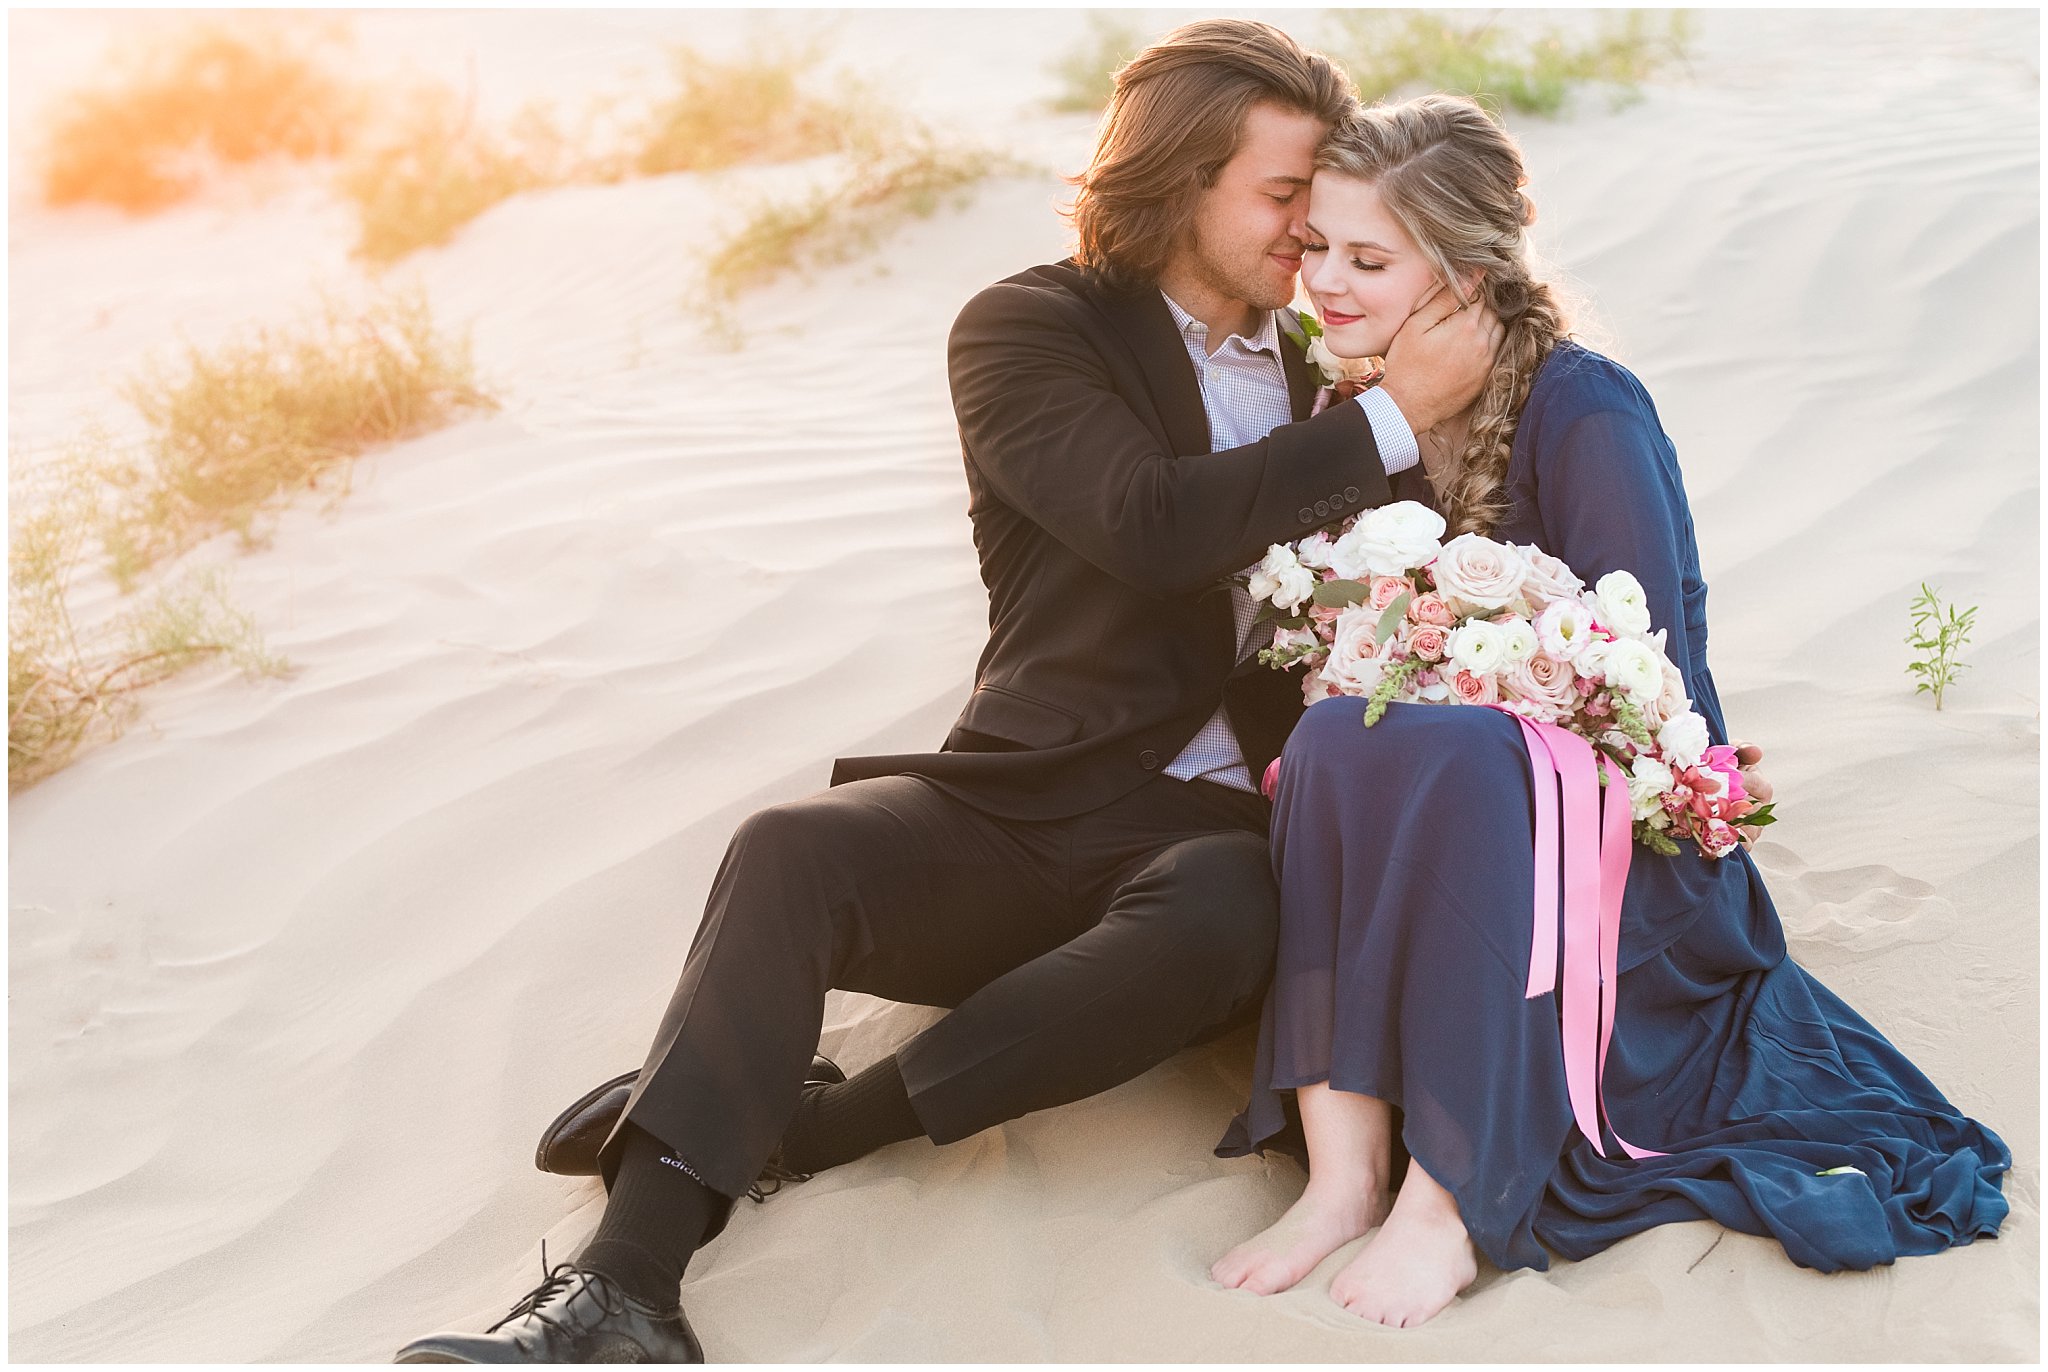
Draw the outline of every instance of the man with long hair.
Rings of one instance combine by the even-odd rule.
[[[1291,312],[1314,150],[1356,99],[1342,72],[1263,23],[1211,19],[1179,28],[1125,65],[1075,201],[1076,257],[997,282],[964,307],[952,332],[948,364],[991,626],[972,695],[939,753],[840,760],[828,792],[753,814],[734,835],[646,1065],[574,1104],[542,1139],[543,1168],[605,1175],[610,1195],[596,1234],[487,1334],[433,1334],[400,1350],[399,1361],[700,1361],[703,1354],[677,1302],[684,1265],[723,1225],[736,1198],[920,1135],[940,1144],[1116,1086],[1256,1010],[1270,972],[1278,917],[1258,778],[1302,710],[1297,687],[1282,674],[1248,669],[1253,606],[1225,581],[1279,542],[1393,497],[1393,480],[1416,463],[1415,433],[1462,409],[1478,393],[1499,335],[1497,320],[1446,297],[1419,310],[1389,349],[1385,384],[1308,417],[1315,390]],[[814,1052],[831,988],[950,1008],[944,1018],[848,1081]]]

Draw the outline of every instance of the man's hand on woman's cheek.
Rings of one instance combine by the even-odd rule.
[[[1386,356],[1387,376],[1382,385],[1416,434],[1438,425],[1471,405],[1483,389],[1506,331],[1490,308],[1482,304],[1461,304],[1453,293],[1440,289],[1411,315],[1389,345]]]

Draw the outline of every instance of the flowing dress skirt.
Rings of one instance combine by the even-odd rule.
[[[1785,955],[1781,928],[1746,851],[1702,869],[1695,909],[1647,908],[1674,889],[1651,864],[1707,861],[1635,850],[1625,911],[1616,1023],[1603,1089],[1611,1124],[1634,1144],[1670,1155],[1632,1162],[1611,1145],[1605,1157],[1576,1129],[1567,1095],[1555,993],[1524,999],[1530,958],[1533,820],[1528,761],[1516,722],[1494,710],[1397,704],[1370,730],[1362,726],[1363,701],[1338,697],[1309,708],[1284,752],[1271,829],[1284,918],[1274,980],[1264,1009],[1251,1099],[1216,1151],[1225,1156],[1301,1144],[1289,1120],[1292,1088],[1321,1081],[1398,1105],[1406,1150],[1454,1195],[1477,1246],[1498,1268],[1548,1267],[1547,1250],[1577,1260],[1657,1223],[1702,1218],[1778,1240],[1796,1263],[1821,1270],[1860,1269],[1994,1235],[2007,1209],[1999,1184],[2011,1155],[1997,1135],[1963,1115],[1877,1030]]]

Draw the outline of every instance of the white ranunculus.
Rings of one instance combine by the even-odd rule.
[[[1496,610],[1506,606],[1518,596],[1529,568],[1519,548],[1468,532],[1444,544],[1434,566],[1433,576],[1438,592],[1448,600],[1462,602],[1475,607]]]
[[[1288,563],[1296,561],[1291,551],[1281,544],[1272,544],[1261,562],[1250,569],[1247,586],[1248,592],[1254,601],[1267,601],[1279,588],[1278,570]]]
[[[1540,646],[1534,629],[1528,620],[1518,617],[1495,626],[1502,630],[1507,660],[1512,663],[1526,662],[1535,656]]]
[[[1688,711],[1668,719],[1657,734],[1657,744],[1666,761],[1675,769],[1696,767],[1711,741],[1705,720],[1696,712]]]
[[[1248,585],[1249,593],[1255,601],[1269,600],[1277,607],[1293,613],[1312,596],[1318,581],[1313,571],[1302,566],[1291,549],[1283,544],[1271,544],[1265,558],[1251,573]]]
[[[1633,575],[1623,570],[1618,570],[1601,577],[1595,586],[1594,592],[1605,627],[1618,637],[1636,638],[1649,633],[1651,618],[1644,589]]]
[[[1534,622],[1541,650],[1560,661],[1573,662],[1589,642],[1593,623],[1592,613],[1576,599],[1559,599],[1543,609]]]
[[[1314,571],[1298,564],[1290,568],[1283,569],[1280,575],[1280,585],[1273,598],[1275,604],[1291,613],[1297,613],[1301,606],[1312,598],[1319,581]]]
[[[1438,556],[1446,526],[1441,515],[1416,501],[1401,501],[1366,512],[1339,543],[1331,565],[1344,577],[1400,575],[1425,565]]]
[[[1496,672],[1506,665],[1508,658],[1507,635],[1501,626],[1482,620],[1471,620],[1451,632],[1446,644],[1446,660],[1455,669],[1462,669],[1479,676]]]
[[[1634,758],[1629,770],[1629,786],[1634,820],[1644,820],[1661,811],[1661,797],[1675,787],[1676,779],[1670,767],[1656,759],[1644,755]]]
[[[1572,665],[1578,675],[1599,680],[1604,678],[1607,659],[1614,645],[1613,640],[1597,637],[1590,637],[1582,645]]]
[[[1631,702],[1639,706],[1656,699],[1663,687],[1662,659],[1644,644],[1630,639],[1623,639],[1610,644],[1604,665],[1604,676],[1608,684],[1625,692]]]
[[[1298,561],[1304,566],[1319,570],[1331,567],[1330,553],[1335,543],[1326,532],[1318,531],[1300,542],[1296,549]]]
[[[1338,577],[1348,580],[1365,580],[1370,574],[1367,567],[1363,522],[1362,518],[1332,544],[1328,553],[1329,567]]]

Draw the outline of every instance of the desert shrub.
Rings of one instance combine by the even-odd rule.
[[[385,265],[417,249],[446,243],[460,227],[497,203],[524,191],[583,178],[583,161],[543,106],[530,105],[502,133],[479,126],[469,105],[444,88],[419,88],[399,99],[400,112],[382,136],[368,138],[339,176],[340,191],[358,207],[357,255],[375,265]]]
[[[36,490],[17,492],[9,543],[9,789],[14,791],[59,770],[95,736],[114,737],[134,714],[134,693],[201,661],[225,655],[249,675],[280,674],[286,665],[265,649],[250,617],[232,606],[219,568],[193,574],[160,590],[138,606],[82,632],[74,621],[69,602],[73,586],[90,559],[89,547],[99,521],[96,464],[67,458],[46,468]]]
[[[284,328],[262,328],[210,351],[188,346],[178,366],[152,365],[122,388],[147,425],[147,437],[133,459],[107,473],[119,497],[101,523],[116,575],[126,580],[157,559],[225,528],[254,541],[254,519],[276,498],[346,472],[350,461],[372,445],[396,441],[442,425],[466,409],[492,407],[495,403],[476,383],[467,341],[446,338],[435,328],[423,297],[390,296],[353,315],[330,300],[315,319]]]
[[[143,438],[125,449],[90,440],[31,468],[14,494],[9,546],[9,788],[18,788],[56,771],[92,738],[117,734],[132,714],[135,693],[202,660],[225,657],[253,676],[281,671],[284,664],[266,652],[251,619],[231,603],[219,568],[189,573],[83,631],[74,620],[71,596],[99,544],[119,588],[130,591],[149,566],[224,528],[253,541],[257,517],[283,496],[346,473],[351,460],[373,445],[407,438],[447,422],[463,410],[495,404],[475,383],[467,344],[442,337],[418,296],[391,296],[353,314],[329,300],[315,318],[294,326],[259,330],[211,351],[188,346],[178,367],[151,366],[123,387],[147,426]]]
[[[341,189],[359,207],[358,255],[377,265],[449,240],[459,228],[493,205],[522,192],[560,184],[615,182],[628,176],[716,170],[735,165],[795,160],[881,143],[895,122],[882,104],[857,85],[842,81],[821,92],[817,53],[811,48],[781,51],[759,46],[741,58],[723,62],[682,46],[671,51],[676,85],[639,118],[617,118],[617,96],[586,111],[576,134],[568,134],[545,108],[530,105],[505,131],[484,128],[449,91],[429,89],[412,92],[386,134],[368,139],[341,176]],[[595,130],[621,121],[625,126],[604,137]]]
[[[1146,31],[1134,23],[1109,12],[1091,11],[1088,15],[1088,33],[1053,63],[1050,69],[1059,82],[1059,91],[1050,102],[1052,110],[1063,113],[1093,113],[1106,108],[1114,89],[1114,72],[1144,47]]]
[[[1571,89],[1588,84],[1603,84],[1622,100],[1634,93],[1638,83],[1663,65],[1682,58],[1690,39],[1690,16],[1684,11],[1601,11],[1590,34],[1572,34],[1553,25],[1538,29],[1483,12],[1349,9],[1334,12],[1325,49],[1347,69],[1367,101],[1429,90],[1469,95],[1498,114],[1509,111],[1550,116],[1560,112]]]
[[[676,87],[653,109],[638,132],[631,165],[642,175],[714,170],[737,165],[789,161],[847,150],[881,137],[891,122],[882,104],[857,85],[842,81],[827,93],[811,89],[822,82],[816,48],[774,50],[759,43],[747,55],[728,61],[715,59],[684,45],[670,51]]]
[[[54,206],[94,200],[138,212],[165,206],[192,193],[215,165],[276,156],[305,159],[333,154],[341,148],[360,107],[358,99],[314,56],[305,31],[245,19],[236,25],[216,20],[195,25],[173,38],[116,58],[103,85],[69,95],[53,112],[40,168],[43,199]]]
[[[872,248],[882,237],[912,217],[926,217],[990,175],[1019,168],[1013,160],[985,150],[944,144],[923,132],[866,148],[854,155],[849,175],[840,183],[818,187],[800,198],[760,201],[710,253],[705,264],[706,310],[729,333],[730,307],[737,297],[796,267],[841,264]]]

